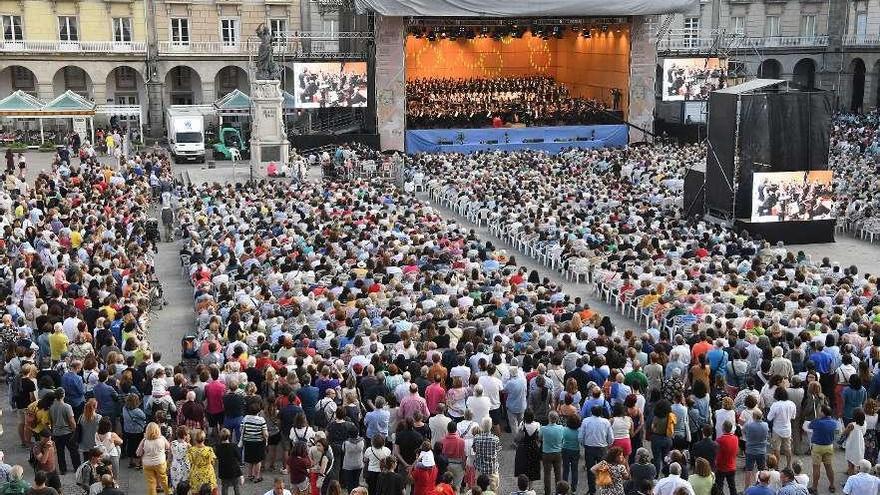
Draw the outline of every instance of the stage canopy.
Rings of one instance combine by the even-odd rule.
[[[465,17],[471,16],[488,17],[510,17],[514,16],[533,17],[560,16],[613,16],[661,14],[685,12],[699,5],[699,0],[619,0],[612,2],[605,0],[355,0],[355,4],[359,12],[373,12],[385,16],[436,16]]]

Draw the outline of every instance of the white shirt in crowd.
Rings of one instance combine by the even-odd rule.
[[[796,415],[796,406],[792,401],[788,400],[774,402],[770,407],[767,418],[772,422],[772,430],[774,435],[784,438],[791,438],[792,433],[791,423]]]

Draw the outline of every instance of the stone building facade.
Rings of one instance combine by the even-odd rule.
[[[661,29],[658,47],[659,65],[665,57],[726,56],[744,77],[762,77],[787,79],[801,85],[833,91],[838,109],[846,110],[867,110],[880,105],[880,0],[702,0],[692,12],[664,17],[665,29]]]
[[[209,104],[235,89],[250,93],[251,60],[257,49],[255,31],[260,24],[266,24],[276,34],[275,52],[284,68],[288,86],[292,83],[293,58],[364,56],[363,36],[350,38],[344,34],[369,30],[367,19],[338,9],[340,1],[326,0],[0,0],[3,37],[0,41],[0,98],[20,89],[47,101],[70,89],[102,105],[138,105],[143,107],[146,133],[157,137],[163,133],[164,108],[176,104]]]

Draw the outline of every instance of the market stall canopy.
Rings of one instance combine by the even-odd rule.
[[[238,89],[235,89],[212,103],[218,115],[236,115],[249,114],[251,111],[251,101],[250,97]]]
[[[21,90],[17,90],[5,98],[0,101],[0,116],[7,117],[33,117],[40,116],[44,104],[39,100],[33,96]]]
[[[96,112],[96,104],[71,90],[67,90],[66,92],[58,96],[43,107],[41,112],[43,117],[48,118],[59,118],[81,116],[94,116]]]
[[[417,17],[434,16],[471,17],[509,17],[516,16],[535,17],[558,16],[618,16],[681,13],[696,8],[700,0],[619,0],[615,2],[604,0],[354,0],[358,12],[372,12],[385,16],[413,16]]]

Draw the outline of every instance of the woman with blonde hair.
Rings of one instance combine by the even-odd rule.
[[[156,487],[157,483],[161,486],[165,494],[170,493],[167,475],[167,463],[166,465],[167,453],[171,447],[167,439],[162,436],[161,430],[158,424],[154,422],[150,422],[146,427],[144,437],[137,449],[137,454],[141,459],[141,463],[143,470],[148,495],[155,495],[157,492]]]
[[[212,490],[217,488],[217,480],[214,465],[217,458],[214,450],[205,445],[205,434],[203,430],[194,430],[191,434],[193,443],[187,451],[187,457],[190,467],[190,472],[189,481],[191,487],[200,487],[204,484],[208,484]]]
[[[100,421],[103,417],[96,412],[97,408],[97,399],[91,398],[86,401],[83,412],[78,421],[77,428],[81,431],[76,435],[80,437],[78,448],[83,454],[83,459],[88,459],[87,453],[97,445],[95,439]]]
[[[736,412],[734,409],[734,400],[728,396],[722,399],[722,408],[715,411],[715,417],[714,421],[716,428],[716,438],[720,437],[724,434],[723,427],[725,421],[729,421],[733,425],[737,424],[736,417]]]

